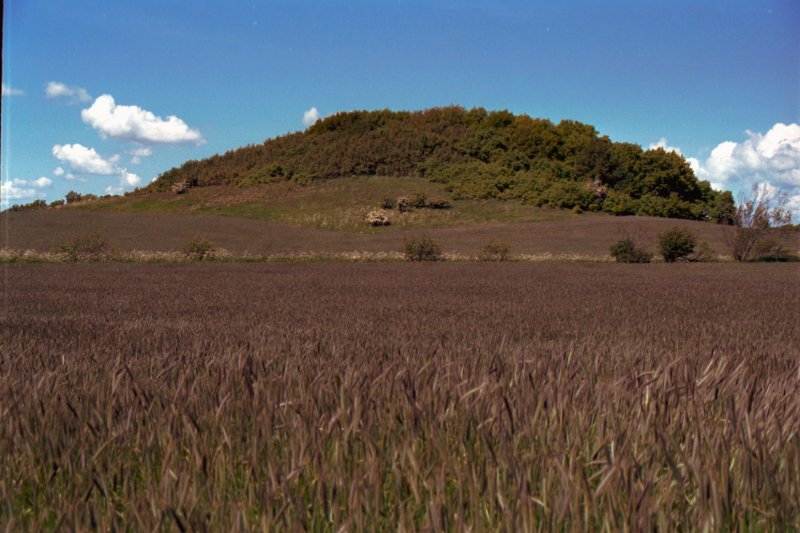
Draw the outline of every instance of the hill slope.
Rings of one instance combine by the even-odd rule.
[[[291,134],[199,161],[190,161],[166,172],[146,188],[149,192],[168,191],[173,184],[184,181],[194,186],[223,185],[247,186],[289,181],[299,183],[350,176],[418,176],[444,185],[456,198],[489,199],[516,199],[531,205],[601,211],[619,215],[634,214],[729,222],[733,201],[731,193],[713,191],[708,182],[698,180],[683,156],[660,149],[643,151],[638,145],[612,142],[591,126],[573,121],[552,122],[502,111],[448,107],[417,112],[363,111],[340,113],[319,122],[303,132]]]

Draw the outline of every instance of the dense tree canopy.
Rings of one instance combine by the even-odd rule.
[[[174,183],[186,180],[194,185],[233,184],[244,186],[287,180],[301,182],[355,175],[420,176],[445,184],[457,197],[476,198],[518,199],[536,205],[604,211],[619,215],[638,214],[730,222],[734,201],[730,193],[713,191],[708,182],[698,180],[683,156],[662,149],[646,150],[635,144],[611,142],[606,136],[600,136],[593,126],[574,121],[563,121],[556,125],[550,121],[504,111],[488,112],[481,108],[444,107],[417,112],[359,111],[340,113],[318,122],[303,132],[290,134],[198,161],[190,161],[161,175],[149,188],[153,190],[166,190]]]

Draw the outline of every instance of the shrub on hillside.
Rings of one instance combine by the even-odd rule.
[[[396,205],[397,209],[401,212],[405,212],[409,209],[410,205],[410,201],[408,197],[404,196],[400,196],[402,197],[398,197],[396,201]]]
[[[591,209],[595,209],[597,205],[597,200],[592,190],[583,183],[568,181],[560,181],[554,183],[544,191],[541,196],[545,204],[550,207],[571,209],[578,205],[582,210]]]
[[[441,250],[439,245],[426,235],[418,237],[413,237],[409,238],[405,241],[403,249],[406,259],[410,261],[437,261],[441,259]]]
[[[66,255],[67,260],[75,262],[80,261],[103,261],[111,259],[114,254],[113,248],[106,238],[95,232],[90,234],[81,235],[71,238],[56,248],[56,252]]]
[[[671,263],[683,259],[687,259],[690,255],[694,253],[697,242],[696,237],[688,230],[676,227],[664,232],[659,235],[659,248],[665,262]]]
[[[65,196],[65,202],[68,204],[86,201],[98,199],[96,195],[87,193],[88,194],[81,194],[74,191],[69,191]]]
[[[212,241],[202,236],[196,236],[185,244],[182,250],[185,256],[192,261],[200,261],[211,258],[216,247]]]
[[[622,263],[649,263],[652,259],[652,254],[641,248],[636,245],[633,240],[629,238],[625,238],[611,245],[610,252],[616,261]]]
[[[427,207],[427,196],[423,193],[417,193],[410,198],[410,206],[414,208],[421,209]]]
[[[623,216],[634,215],[637,210],[637,205],[635,200],[628,195],[624,193],[614,191],[610,191],[603,201],[603,211],[616,216]]]
[[[752,261],[765,262],[796,262],[800,261],[800,256],[793,254],[783,245],[773,240],[768,240],[760,241],[756,246],[752,256]]]
[[[438,199],[433,199],[428,201],[426,207],[433,209],[447,209],[451,208],[451,204],[448,200],[444,199],[440,199],[436,198]]]
[[[499,243],[491,242],[483,248],[479,257],[483,261],[507,261],[511,259],[511,249],[509,245],[505,243]]]
[[[788,197],[785,193],[776,195],[761,187],[755,187],[750,197],[740,199],[733,212],[734,229],[726,234],[726,240],[735,261],[752,261],[771,255],[767,250],[779,232],[791,231],[791,212],[788,207]]]

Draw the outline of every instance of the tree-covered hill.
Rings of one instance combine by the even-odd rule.
[[[683,156],[662,149],[646,150],[635,144],[611,142],[606,136],[600,136],[593,126],[574,121],[553,122],[503,111],[489,112],[481,108],[445,107],[416,112],[362,111],[338,113],[313,125],[305,131],[282,136],[199,161],[190,161],[163,174],[147,189],[161,191],[182,180],[196,186],[231,184],[246,186],[288,180],[300,182],[356,175],[417,176],[445,184],[457,197],[474,198],[518,199],[534,205],[601,211],[619,215],[636,214],[729,222],[734,202],[731,193],[713,191],[708,182],[698,180]]]

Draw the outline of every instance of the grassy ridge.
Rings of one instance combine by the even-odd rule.
[[[598,265],[210,265],[206,266],[58,265],[7,267],[5,309],[0,321],[0,522],[10,529],[369,530],[790,530],[800,522],[800,451],[796,316],[786,311],[799,308],[795,267],[775,265]]]
[[[145,197],[135,196],[100,200],[74,205],[79,209],[136,213],[172,213],[237,217],[277,222],[297,226],[361,233],[390,232],[398,229],[443,227],[492,223],[527,222],[562,219],[571,216],[567,211],[538,208],[515,201],[502,202],[456,198],[442,185],[418,178],[375,176],[360,176],[329,180],[303,185],[287,182],[268,184],[244,188],[229,186],[213,186],[190,189],[186,194],[152,193]],[[394,210],[390,215],[392,225],[380,229],[372,228],[363,221],[366,213],[379,207],[385,199],[394,200],[402,196],[411,197],[422,193],[429,199],[444,199],[452,205],[452,209],[412,209],[404,213]]]

